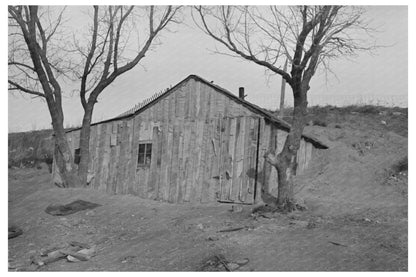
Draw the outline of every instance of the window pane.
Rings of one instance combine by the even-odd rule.
[[[139,153],[138,158],[138,163],[139,165],[143,165],[144,163],[144,154]]]
[[[145,164],[148,164],[146,165],[150,164],[151,160],[151,154],[146,154],[146,159]]]
[[[145,151],[145,144],[139,144],[139,153],[144,153]]]
[[[151,154],[152,150],[152,144],[146,144],[146,154]]]

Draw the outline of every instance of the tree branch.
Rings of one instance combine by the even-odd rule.
[[[203,26],[203,30],[214,39],[222,44],[227,48],[238,55],[247,60],[252,61],[257,64],[261,65],[282,76],[289,84],[292,84],[292,79],[290,75],[286,72],[270,63],[264,60],[259,60],[256,56],[245,53],[237,48],[231,37],[231,32],[228,26],[227,17],[223,16],[222,20],[222,24],[225,32],[226,40],[224,40],[218,36],[214,34],[214,33],[208,25],[204,14],[201,6],[194,7],[198,12],[202,22]],[[225,15],[225,13],[222,14]]]
[[[45,98],[45,94],[42,93],[37,91],[31,90],[20,85],[15,82],[8,80],[8,83],[15,87],[9,87],[8,91],[9,90],[17,90],[33,95]]]

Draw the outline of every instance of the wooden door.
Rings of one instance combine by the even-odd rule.
[[[218,159],[219,173],[219,190],[217,193],[217,201],[222,202],[249,204],[253,204],[255,199],[258,156],[259,128],[260,118],[251,116],[241,116],[237,117],[226,117],[221,120],[220,128],[220,151]]]

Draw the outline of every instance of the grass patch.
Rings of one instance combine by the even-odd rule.
[[[318,119],[314,119],[312,122],[314,126],[316,126],[327,127],[327,123],[325,121]]]
[[[308,112],[305,121],[312,125],[325,127],[344,128],[352,127],[353,128],[359,128],[363,130],[368,130],[372,129],[387,132],[391,131],[404,137],[408,137],[408,108],[390,107],[367,105],[352,105],[341,107],[327,105],[325,106],[314,106],[308,107]],[[292,116],[293,108],[285,108],[283,112],[283,119],[289,123],[292,123]],[[268,111],[276,116],[279,114],[279,110],[273,111]],[[381,124],[382,120],[387,124]]]

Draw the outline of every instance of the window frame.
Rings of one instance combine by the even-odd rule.
[[[146,168],[150,167],[151,162],[152,158],[152,151],[153,147],[152,145],[152,141],[147,140],[145,141],[139,141],[138,147],[137,162],[137,168]],[[144,151],[141,152],[140,149],[142,145],[144,147]],[[140,162],[141,158],[142,156],[142,162]],[[147,158],[147,157],[149,157],[148,161]]]

